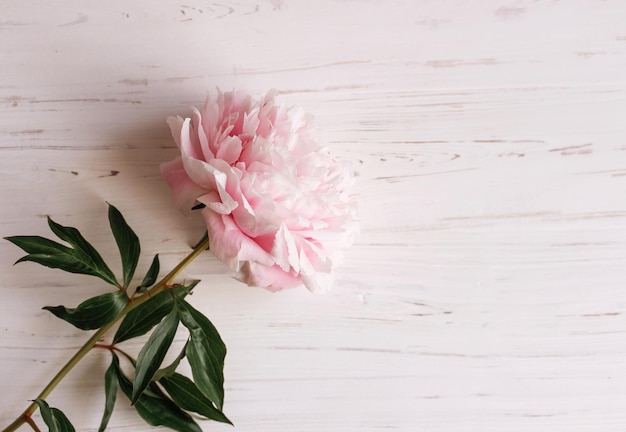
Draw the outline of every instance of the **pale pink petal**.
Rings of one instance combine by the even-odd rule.
[[[274,235],[281,223],[280,219],[275,212],[274,203],[269,196],[259,197],[249,194],[250,199],[246,199],[251,210],[246,210],[247,214],[240,208],[236,209],[233,214],[237,223],[245,234],[254,238],[271,235],[273,243]]]
[[[217,150],[215,157],[224,160],[227,164],[234,164],[238,159],[241,154],[242,148],[242,142],[240,138],[236,136],[230,136],[223,140]]]
[[[300,252],[300,261],[303,272],[311,272],[311,268],[316,271],[329,272],[332,270],[332,263],[321,246],[317,246],[315,239],[296,236],[295,239],[298,249]]]
[[[280,291],[285,289],[292,288],[302,285],[302,281],[297,277],[285,272],[278,265],[270,266],[264,266],[254,262],[245,262],[236,278],[250,286],[265,288],[271,291]]]
[[[189,178],[199,186],[207,190],[216,190],[216,174],[220,172],[209,164],[201,160],[196,159],[189,156],[185,153],[181,153],[181,157],[184,168]]]
[[[180,143],[181,155],[187,155],[187,156],[197,160],[203,160],[203,155],[201,150],[198,136],[194,126],[191,122],[191,119],[187,118],[184,121],[181,127],[180,139]]]
[[[229,205],[223,203],[218,193],[214,192],[210,192],[201,196],[197,198],[197,201],[203,204],[215,212],[224,215],[229,215],[232,211],[232,207],[229,207]],[[235,205],[238,203],[234,203]]]
[[[191,209],[196,203],[196,199],[207,192],[190,179],[183,166],[182,159],[179,157],[169,162],[163,163],[160,167],[161,173],[172,190],[175,200],[176,206],[185,209]]]
[[[193,112],[194,114],[194,122],[196,126],[197,130],[198,137],[204,161],[212,160],[215,156],[209,147],[209,142],[206,134],[202,125],[201,116],[200,112],[194,108]]]
[[[242,262],[253,261],[265,266],[270,266],[274,264],[273,257],[264,250],[252,239],[242,233],[238,228],[230,216],[216,213],[207,207],[201,211],[207,225],[210,244],[210,250],[221,260],[234,270],[238,270],[241,266]]]
[[[286,224],[282,224],[276,234],[273,247],[271,253],[279,267],[286,272],[292,271],[296,274],[300,272],[300,268],[299,255],[296,246],[295,240],[285,225]]]
[[[167,118],[167,122],[170,128],[171,133],[173,137],[178,148],[181,149],[181,139],[180,141],[182,126],[185,121],[182,117],[178,116],[171,116]]]
[[[254,137],[255,133],[260,121],[258,115],[259,110],[260,109],[256,108],[246,115],[244,117],[242,129],[242,133],[247,137]]]
[[[227,173],[222,172],[218,171],[214,171],[215,178],[216,182],[217,190],[224,208],[224,214],[229,214],[239,206],[238,202],[228,193],[226,189],[227,187],[228,177]]]
[[[202,111],[202,119],[201,123],[209,138],[209,142],[212,133],[215,129],[217,122],[220,121],[220,113],[217,106],[215,102],[213,101],[207,96],[204,107]]]

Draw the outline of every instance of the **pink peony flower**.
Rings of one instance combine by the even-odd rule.
[[[202,111],[193,110],[193,118],[169,117],[168,123],[181,154],[175,159],[161,166],[161,170],[174,195],[177,205],[187,209],[198,203],[205,204],[202,214],[206,222],[212,252],[238,273],[237,278],[251,286],[263,287],[275,291],[302,285],[315,292],[327,290],[332,284],[332,270],[341,258],[343,250],[352,242],[357,230],[353,200],[349,192],[352,179],[346,167],[334,159],[310,137],[311,119],[301,111],[275,105],[273,91],[256,102],[244,92],[218,92],[217,101],[208,98]]]

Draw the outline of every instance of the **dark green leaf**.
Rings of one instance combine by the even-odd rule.
[[[116,292],[103,294],[89,299],[79,304],[76,308],[68,309],[63,306],[47,306],[42,309],[48,310],[58,317],[70,323],[81,330],[91,330],[99,328],[108,323],[118,316],[127,304],[127,298],[124,292]]]
[[[162,291],[129,312],[123,320],[114,337],[113,342],[115,344],[143,335],[149,331],[163,319],[173,308],[173,299],[170,293],[166,291]],[[188,286],[173,289],[174,293],[180,297],[184,297],[188,292],[192,290],[199,281],[194,281]]]
[[[223,374],[224,360],[226,353],[226,348],[218,332],[211,322],[202,314],[182,299],[178,299],[175,303],[182,323],[189,330],[191,338],[190,342],[187,346],[186,355],[191,367],[194,380],[201,392],[220,409],[222,410],[224,394],[223,383],[224,379]]]
[[[186,348],[190,340],[188,339],[182,349],[178,356],[173,360],[171,364],[164,368],[158,370],[153,377],[152,382],[157,381],[164,377],[172,375],[176,370],[179,365],[181,360],[185,357],[186,353]]]
[[[161,365],[170,346],[174,338],[179,322],[178,314],[173,310],[156,328],[138,355],[135,376],[131,401],[134,404],[149,384],[154,375]]]
[[[160,396],[155,392],[150,393],[146,392],[140,396],[134,406],[139,415],[149,424],[153,426],[165,426],[180,432],[203,432],[198,425],[188,414],[183,411],[171,400],[164,396]],[[132,382],[128,379],[118,367],[117,369],[118,381],[122,391],[130,400],[133,386]]]
[[[91,267],[98,277],[113,285],[118,286],[117,281],[113,273],[96,250],[80,233],[76,228],[63,226],[58,224],[48,217],[48,223],[52,231],[61,239],[69,243],[73,248],[77,256]]]
[[[106,282],[117,286],[117,283],[112,275],[102,274],[94,266],[94,261],[73,249],[51,240],[38,236],[14,236],[5,238],[29,254],[19,259],[15,264],[28,261],[35,262],[50,268],[57,268],[68,272],[96,276],[106,281]]]
[[[170,399],[156,383],[155,381],[152,381],[148,387],[144,392],[143,395],[146,395],[162,399]]]
[[[146,288],[150,287],[156,282],[160,269],[159,257],[157,253],[153,259],[152,263],[141,284],[141,287]]]
[[[175,373],[170,376],[161,378],[159,381],[175,403],[184,410],[195,412],[208,418],[220,422],[232,424],[232,422],[218,409],[212,403],[198,388],[190,379],[178,373]]]
[[[132,281],[140,254],[140,244],[139,239],[127,223],[117,208],[110,204],[108,215],[111,228],[120,252],[122,262],[124,287],[128,287]]]
[[[39,399],[33,400],[39,407],[43,419],[45,423],[49,428],[49,432],[75,432],[75,430],[71,423],[64,414],[64,413],[56,408],[51,408],[45,400]]]
[[[105,374],[105,407],[102,419],[98,431],[101,432],[105,431],[113,411],[116,400],[117,392],[117,376],[118,360],[115,354],[112,359],[112,362]]]

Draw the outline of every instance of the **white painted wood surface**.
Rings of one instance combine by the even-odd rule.
[[[302,106],[317,116],[318,136],[338,155],[354,160],[361,202],[362,232],[339,274],[335,291],[323,297],[299,290],[273,294],[243,286],[209,253],[194,263],[184,277],[204,279],[191,301],[213,319],[228,345],[225,410],[237,427],[202,422],[203,430],[248,432],[365,431],[624,431],[626,420],[626,6],[623,1],[248,1],[63,1],[3,0],[0,15],[0,177],[2,184],[0,235],[47,234],[44,215],[79,228],[115,262],[117,253],[107,227],[105,200],[118,206],[142,239],[145,269],[152,253],[160,252],[164,270],[176,264],[202,232],[202,221],[179,214],[157,168],[176,154],[164,118],[201,104],[207,91],[242,87],[257,95],[276,87],[283,102]],[[87,336],[40,309],[46,305],[73,305],[105,288],[88,277],[77,277],[29,264],[10,267],[21,252],[7,242],[0,242],[0,364],[1,368],[0,427],[10,422]],[[103,407],[102,374],[109,360],[106,352],[92,352],[48,399],[65,411],[81,431],[96,431]],[[121,395],[109,430],[149,431]]]

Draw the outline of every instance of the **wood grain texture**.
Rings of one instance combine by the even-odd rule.
[[[0,235],[47,234],[45,215],[79,228],[116,264],[116,247],[107,229],[105,200],[114,203],[137,231],[146,254],[139,268],[147,268],[151,254],[161,252],[163,268],[175,266],[202,231],[202,221],[177,212],[157,166],[176,155],[164,118],[202,103],[207,91],[242,87],[257,95],[276,87],[283,102],[302,106],[317,116],[318,136],[335,154],[353,161],[360,201],[361,232],[329,296],[313,296],[302,289],[276,294],[241,286],[224,266],[207,253],[184,273],[186,278],[203,278],[191,302],[210,316],[227,342],[225,410],[240,432],[377,431],[622,431],[626,423],[626,190],[626,5],[619,1],[400,1],[366,0],[177,2],[67,1],[52,6],[29,0],[4,0],[0,20],[0,178],[2,185]],[[0,426],[9,423],[86,337],[40,308],[45,305],[74,304],[105,289],[87,277],[76,277],[27,264],[10,267],[21,253],[7,242],[0,242],[0,363],[2,371]],[[82,432],[96,430],[103,407],[102,376],[108,361],[106,353],[93,352],[52,395],[49,403],[64,410]],[[121,396],[109,430],[149,431]],[[204,430],[227,431],[230,426],[203,423]]]

